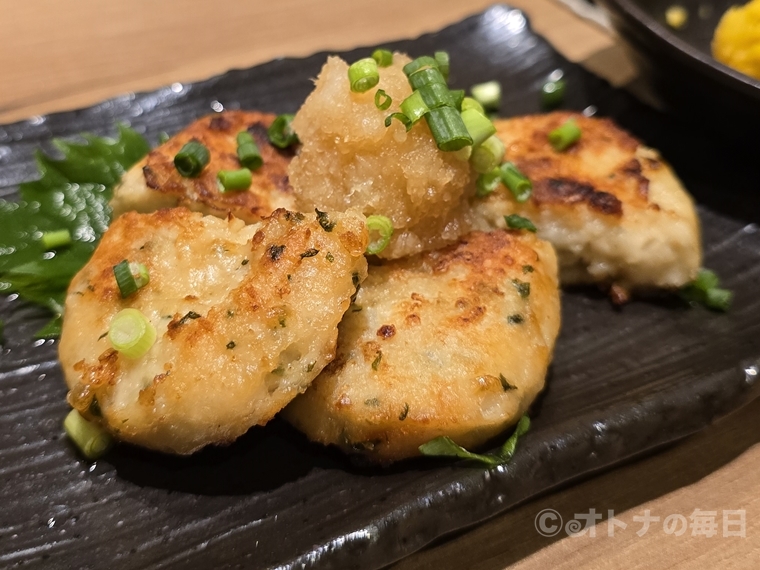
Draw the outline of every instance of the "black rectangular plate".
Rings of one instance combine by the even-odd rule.
[[[148,569],[161,568],[379,568],[407,555],[445,533],[473,524],[548,489],[697,431],[756,396],[760,330],[760,300],[755,283],[760,273],[760,235],[755,224],[760,203],[751,167],[721,155],[719,141],[702,140],[688,125],[678,125],[567,61],[531,31],[521,11],[497,5],[486,12],[419,39],[392,43],[389,47],[417,55],[444,48],[451,53],[453,85],[460,87],[495,78],[504,86],[503,114],[514,115],[539,111],[538,90],[549,72],[562,67],[568,82],[567,108],[583,109],[592,104],[665,154],[700,201],[707,263],[735,293],[735,306],[727,315],[686,308],[673,299],[632,303],[616,311],[602,295],[586,290],[563,293],[563,328],[546,391],[534,408],[534,425],[509,466],[489,470],[440,461],[415,460],[385,470],[356,467],[338,452],[311,444],[280,421],[254,429],[227,449],[208,449],[189,458],[169,457],[122,445],[92,466],[80,460],[63,435],[61,423],[68,407],[54,342],[32,340],[42,321],[42,313],[11,298],[0,300],[0,317],[6,320],[6,341],[0,359],[0,567]],[[176,132],[195,118],[220,107],[294,112],[309,92],[326,53],[303,59],[283,59],[196,83],[123,96],[84,110],[56,114],[0,127],[0,196],[15,196],[17,183],[34,176],[33,150],[48,147],[50,139],[84,132],[113,133],[116,121],[127,122],[155,141],[160,131]],[[370,53],[366,48],[341,54],[350,61]]]

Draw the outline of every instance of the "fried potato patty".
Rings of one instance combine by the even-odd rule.
[[[229,443],[255,425],[265,424],[287,403],[306,388],[323,367],[334,358],[339,323],[366,271],[367,230],[362,216],[349,214],[331,215],[329,225],[314,216],[278,210],[269,218],[250,227],[232,217],[224,220],[178,208],[148,214],[126,213],[112,223],[88,264],[75,277],[68,290],[59,354],[68,386],[70,404],[90,419],[95,419],[119,439],[161,451],[188,454],[210,443]],[[145,356],[131,360],[113,349],[106,334],[113,316],[128,306],[142,312],[157,330],[157,340]],[[134,295],[122,299],[111,268],[124,259],[146,265],[151,281]]]
[[[505,227],[503,215],[516,213],[533,221],[541,237],[552,243],[557,250],[562,284],[597,282],[615,286],[620,291],[654,288],[676,288],[694,280],[701,263],[700,229],[693,202],[671,169],[653,149],[648,148],[608,119],[589,118],[565,111],[496,121],[498,134],[506,146],[506,160],[512,161],[533,183],[533,195],[526,203],[518,204],[504,185],[486,199],[474,199],[474,208],[487,227]],[[582,130],[581,140],[564,152],[556,152],[548,142],[548,133],[572,117]]]
[[[556,257],[551,246],[527,232],[497,230],[491,233],[473,232],[452,247],[371,267],[354,303],[341,321],[337,355],[306,392],[297,398],[283,411],[284,417],[312,440],[366,455],[371,460],[383,463],[419,455],[418,446],[442,434],[467,447],[479,446],[517,421],[542,388],[560,323]]]
[[[279,208],[295,210],[295,201],[286,171],[293,154],[292,150],[280,150],[269,143],[267,132],[276,115],[254,111],[226,111],[201,118],[163,144],[150,152],[147,157],[130,169],[114,192],[111,204],[115,217],[128,211],[151,212],[159,209],[179,206],[224,218],[229,212],[248,223],[256,222]],[[235,170],[241,168],[237,155],[237,133],[246,130],[251,133],[262,155],[263,165],[252,173],[252,183],[248,191],[221,192],[217,180],[219,170]],[[197,178],[182,177],[173,164],[174,157],[183,145],[192,140],[202,142],[209,149],[210,161]]]

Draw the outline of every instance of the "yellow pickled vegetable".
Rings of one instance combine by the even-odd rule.
[[[760,79],[760,0],[752,0],[745,5],[732,7],[723,15],[715,33],[712,44],[713,55],[720,62],[750,76]]]

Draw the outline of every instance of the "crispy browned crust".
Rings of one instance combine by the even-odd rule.
[[[282,202],[293,201],[293,190],[288,181],[287,169],[294,151],[277,149],[268,141],[267,130],[277,115],[255,111],[226,111],[199,119],[165,143],[149,153],[142,168],[145,181],[148,187],[155,191],[174,196],[178,199],[178,205],[220,216],[230,213],[250,223],[269,215],[277,208],[290,205]],[[252,184],[248,191],[222,193],[218,187],[217,174],[220,170],[232,170],[241,168],[237,156],[236,134],[245,130],[249,131],[260,149],[264,165],[253,173]],[[182,146],[192,140],[202,142],[210,151],[210,161],[198,178],[186,178],[181,176],[174,166],[173,159]]]
[[[161,451],[188,454],[205,445],[229,443],[253,426],[265,424],[334,358],[339,323],[366,271],[364,252],[368,240],[364,219],[358,215],[330,213],[334,226],[326,232],[314,214],[293,213],[280,208],[257,225],[246,225],[233,217],[223,220],[176,208],[144,214],[129,211],[112,222],[89,262],[74,277],[68,289],[59,355],[64,375],[70,388],[69,403],[89,419],[97,421],[119,439]],[[156,341],[145,355],[135,360],[113,350],[106,333],[115,314],[128,307],[141,311],[156,330]],[[123,259],[146,265],[150,281],[134,294],[122,299],[112,268]],[[99,413],[91,411],[96,399]]]
[[[623,216],[623,203],[647,208],[649,180],[642,172],[642,165],[639,159],[633,158],[611,170],[607,169],[594,173],[588,167],[589,157],[602,157],[613,149],[633,154],[639,146],[639,142],[609,119],[589,118],[577,113],[555,112],[549,114],[525,116],[497,122],[497,132],[507,144],[507,159],[513,162],[533,183],[534,190],[531,200],[537,205],[565,205],[571,207],[584,203],[590,208],[600,213],[612,216]],[[548,134],[571,118],[576,121],[582,132],[581,140],[561,153],[554,150],[548,140]],[[647,168],[656,169],[660,166],[656,159],[648,159]]]
[[[542,388],[560,320],[555,257],[550,245],[528,232],[498,230],[491,232],[471,232],[456,244],[443,249],[372,266],[355,302],[341,323],[337,355],[307,391],[284,410],[284,417],[314,441],[336,445],[349,453],[361,453],[374,462],[386,463],[417,455],[419,445],[444,434],[465,447],[477,447],[518,420]]]

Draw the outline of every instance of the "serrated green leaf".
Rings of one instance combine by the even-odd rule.
[[[38,152],[36,160],[40,174],[39,179],[21,184],[19,188],[20,199],[17,203],[0,199],[0,225],[3,229],[0,239],[0,294],[18,293],[21,298],[49,309],[55,317],[38,335],[45,338],[59,335],[66,288],[73,277],[90,258],[100,238],[110,223],[111,212],[108,204],[114,187],[126,170],[146,155],[150,149],[143,136],[120,124],[118,140],[83,134],[84,143],[57,140],[53,142],[64,155],[64,159],[56,160]],[[73,239],[71,244],[54,251],[48,251],[42,246],[40,239],[42,232],[68,229]]]

